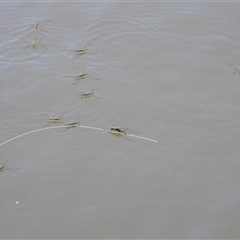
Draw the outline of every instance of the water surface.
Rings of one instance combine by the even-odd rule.
[[[86,131],[78,128],[62,132],[60,128],[30,134],[0,146],[0,164],[6,163],[6,167],[21,170],[1,172],[0,203],[1,238],[235,238],[239,238],[240,195],[239,186],[240,78],[238,73],[233,75],[240,61],[239,34],[239,3],[122,3],[118,2],[88,3],[56,3],[2,2],[0,10],[1,29],[0,44],[0,122],[1,130],[0,143],[25,132],[40,128],[48,124],[46,114],[53,116],[63,115],[64,124],[78,120],[83,125],[110,129],[112,124],[131,129],[134,134],[155,139],[157,143],[129,137],[116,137],[106,132],[90,129]],[[91,98],[86,102],[78,97],[78,92],[88,92],[96,89],[95,98]],[[74,78],[63,78],[68,75],[75,76],[85,72],[89,77],[74,85]],[[77,58],[70,50],[87,48],[88,53]],[[34,50],[30,40],[43,38]],[[33,24],[38,21],[43,22],[36,31]],[[226,64],[234,64],[233,69]]]

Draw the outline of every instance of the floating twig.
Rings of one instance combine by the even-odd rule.
[[[63,125],[61,126],[52,126],[38,129],[27,132],[14,137],[1,143],[0,142],[0,146],[2,146],[14,140],[22,137],[28,135],[42,131],[44,131],[52,129],[61,128],[65,128],[69,126]],[[85,129],[90,129],[95,130],[109,132],[110,134],[111,130],[107,130],[102,128],[87,126],[80,126],[77,124],[73,127],[77,127]],[[127,137],[128,136],[145,140],[150,141],[157,143],[157,141],[153,139],[136,135],[130,134],[127,133]]]

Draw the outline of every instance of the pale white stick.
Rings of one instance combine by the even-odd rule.
[[[83,128],[93,129],[93,130],[106,131],[104,129],[96,127],[84,126],[80,125],[82,126],[78,126],[78,127]]]
[[[157,141],[149,138],[143,137],[136,135],[126,133],[127,136],[129,136],[142,139],[150,141],[157,143]],[[101,129],[101,130],[111,133],[113,133],[113,131],[111,130],[107,130]],[[114,132],[114,133],[118,133],[119,132]],[[120,132],[119,134],[121,134]]]
[[[157,143],[157,141],[149,138],[139,136],[130,134],[127,134],[127,136],[129,136],[142,139],[150,141]]]
[[[37,132],[53,129],[58,128],[65,128],[68,126],[63,125],[61,126],[55,126],[47,127],[39,129],[34,130],[21,134],[1,143],[0,142],[0,146],[1,146],[16,139],[24,136],[27,135]],[[106,130],[101,128],[88,126],[77,126],[80,128],[84,128],[96,130],[110,132],[110,133],[113,131],[109,130]],[[154,142],[158,143],[156,142],[158,141],[148,138],[139,136],[130,134],[125,134],[128,136],[129,136],[142,139]]]
[[[52,126],[50,127],[43,128],[35,130],[34,130],[21,134],[6,141],[0,144],[0,146],[1,146],[11,141],[24,136],[29,134],[37,132],[46,130],[56,128],[67,127],[65,126]]]

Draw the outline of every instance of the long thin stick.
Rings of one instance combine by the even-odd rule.
[[[152,139],[140,136],[136,135],[128,134],[126,135],[129,136],[137,138],[146,140],[151,141],[157,143],[157,141]]]
[[[157,141],[153,139],[140,136],[126,133],[127,136],[129,136],[137,138],[146,140],[151,141],[157,143]],[[78,126],[81,128],[87,128],[95,130],[110,132],[111,133],[112,131],[111,130],[107,130],[100,128],[96,127],[84,126]]]
[[[58,128],[66,128],[66,126],[64,125],[60,126],[55,126],[47,127],[39,129],[34,130],[21,134],[1,143],[0,142],[0,146],[1,146],[7,143],[24,136],[34,133],[47,130]],[[91,129],[101,131],[111,132],[111,130],[106,130],[101,128],[88,126],[76,126],[80,128],[84,128]],[[139,136],[130,134],[125,134],[128,136],[129,136],[142,139],[150,141],[157,143],[157,141],[149,138]]]
[[[0,144],[1,147],[3,145],[18,138],[22,137],[26,135],[30,135],[29,134],[37,132],[46,130],[55,128],[59,128],[66,127],[65,125],[63,126],[53,126],[39,129],[30,131],[19,135],[8,140]]]
[[[82,125],[78,127],[83,128],[92,129],[95,130],[104,131],[104,129],[96,127],[84,126],[83,127]]]

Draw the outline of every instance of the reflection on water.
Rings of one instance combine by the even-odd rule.
[[[0,62],[0,114],[1,131],[0,144],[1,212],[2,238],[198,238],[239,238],[238,222],[239,218],[239,193],[238,189],[239,175],[239,119],[240,115],[239,82],[239,40],[237,3],[55,3],[1,3],[1,11]],[[121,127],[111,126],[111,122]]]

